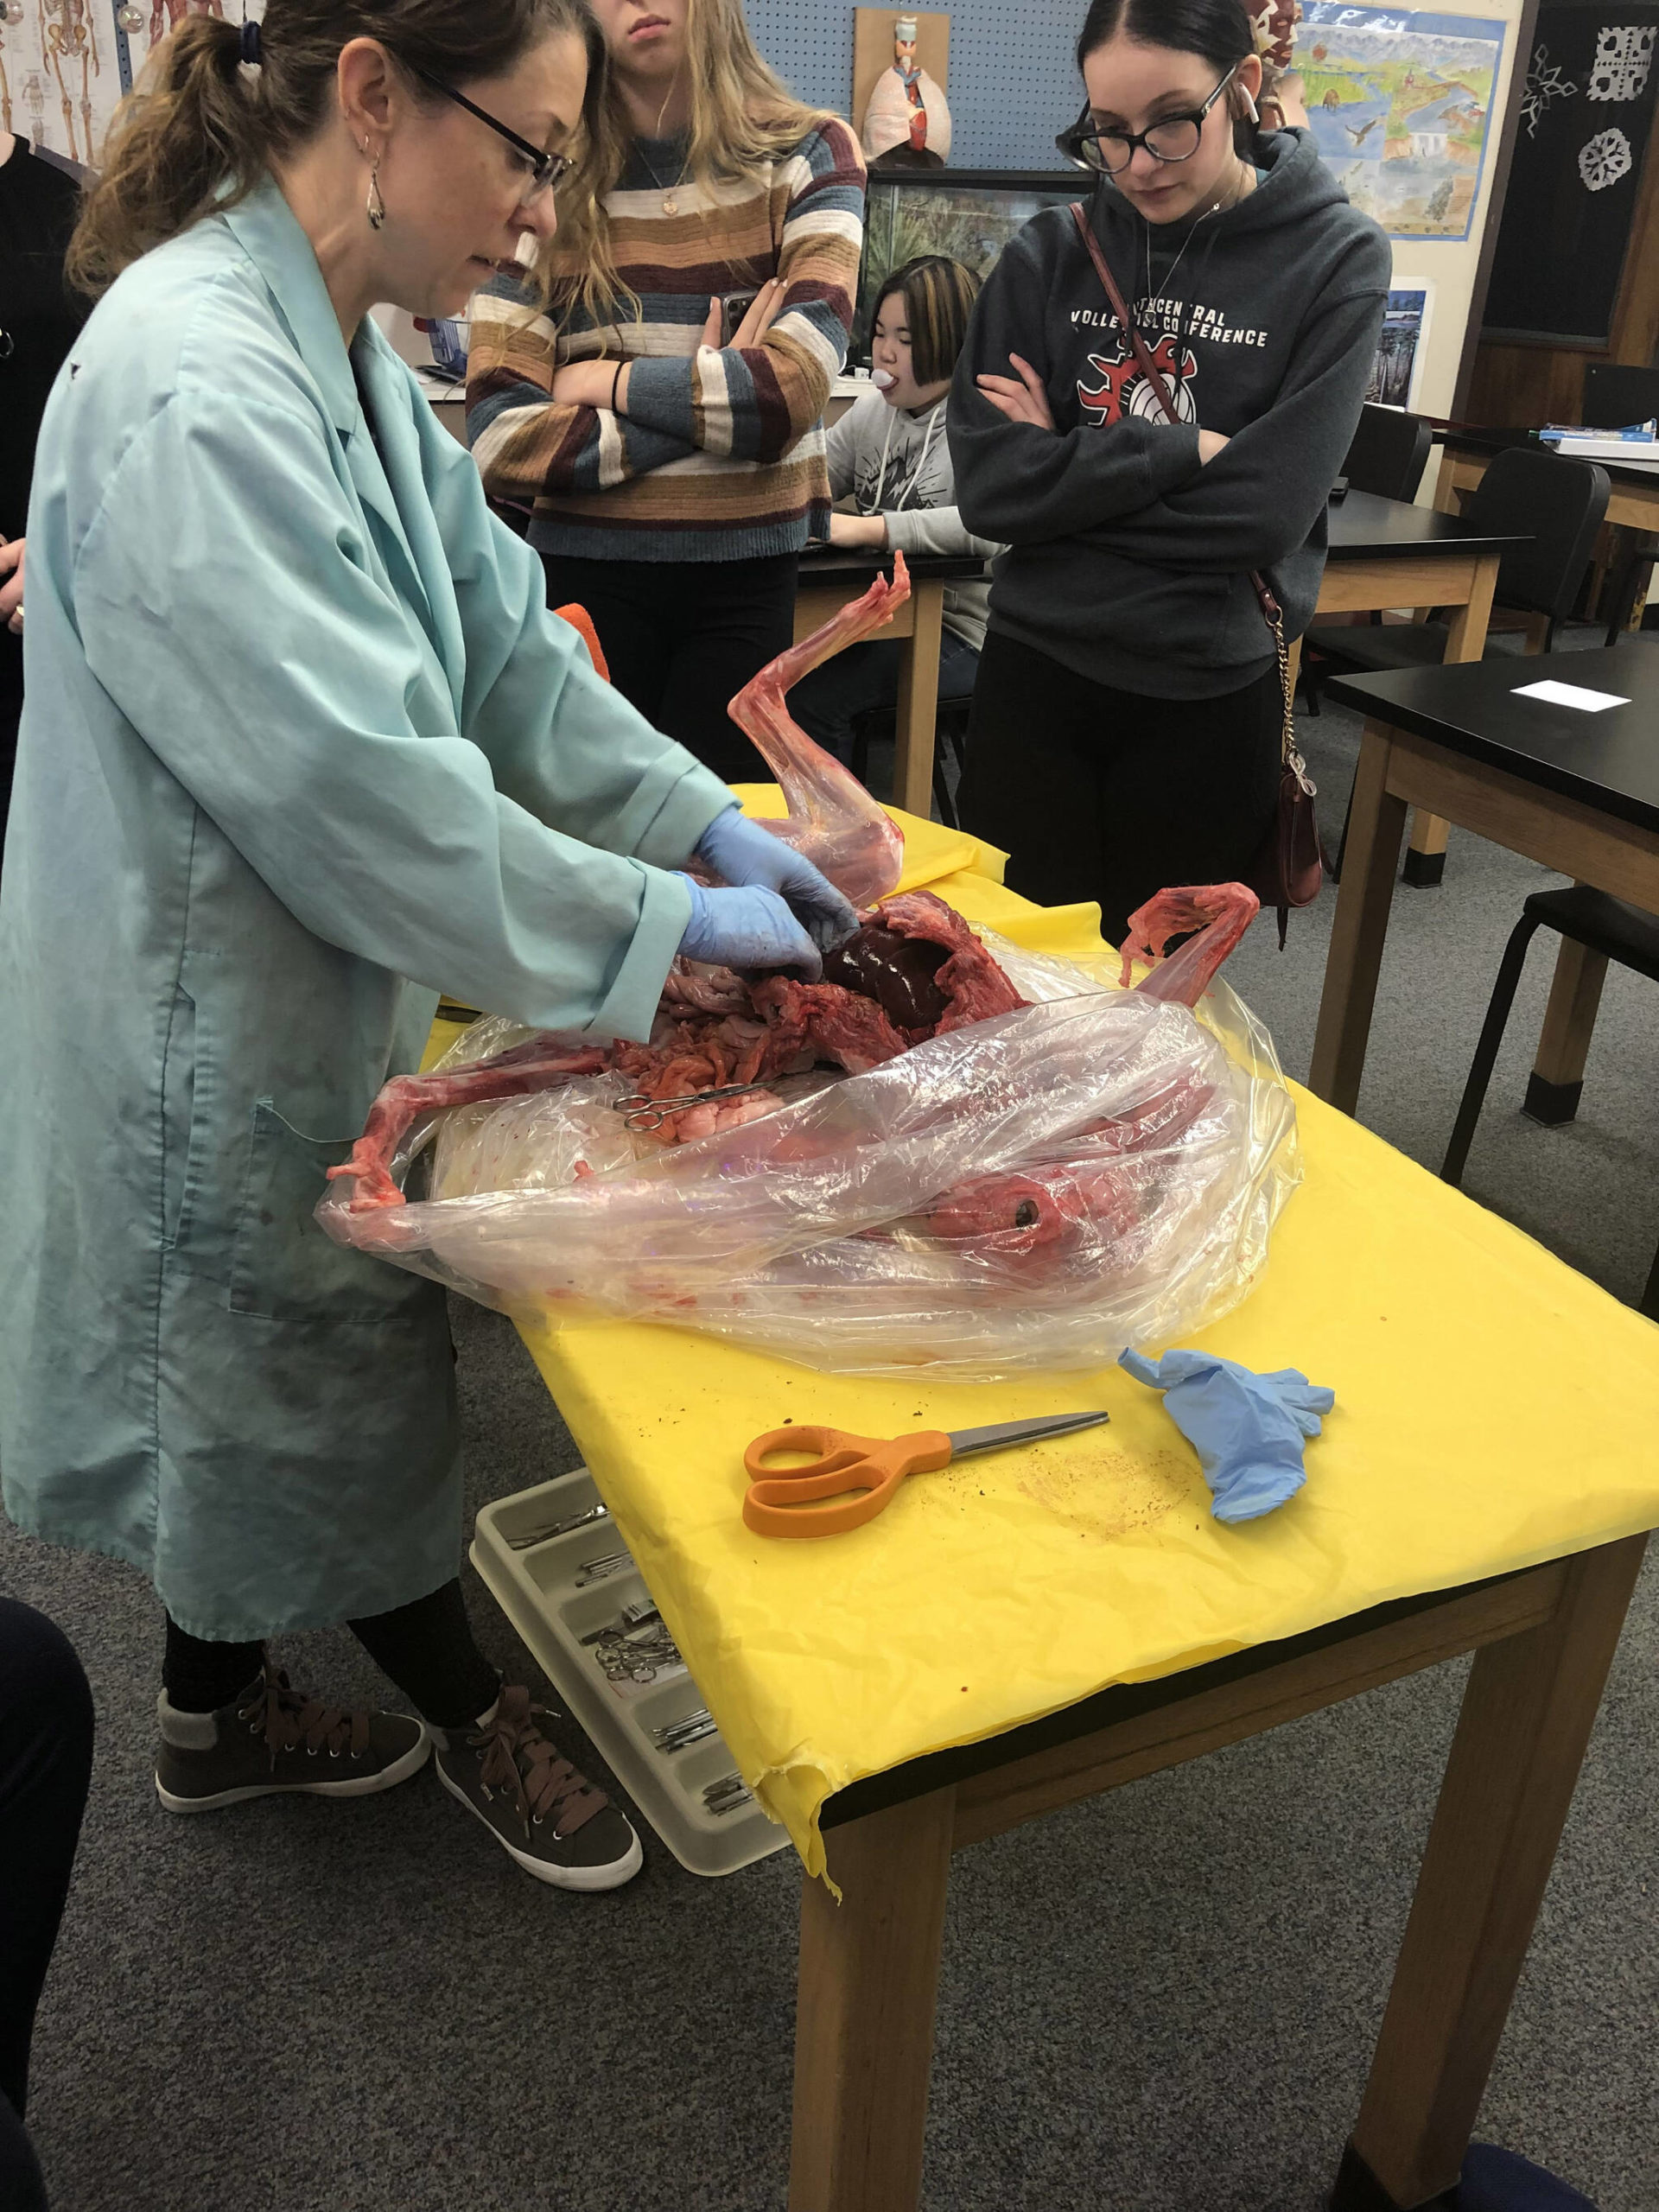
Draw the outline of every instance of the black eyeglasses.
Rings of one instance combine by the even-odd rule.
[[[573,166],[573,158],[562,153],[549,153],[520,136],[435,74],[412,63],[404,63],[413,74],[485,124],[518,151],[532,165],[520,201],[521,207],[556,184]]]
[[[1190,159],[1198,150],[1206,115],[1235,77],[1239,64],[1234,64],[1199,108],[1163,117],[1141,134],[1102,129],[1094,123],[1087,104],[1077,123],[1055,138],[1057,149],[1077,165],[1115,175],[1128,168],[1137,148],[1143,148],[1157,161],[1173,164]]]

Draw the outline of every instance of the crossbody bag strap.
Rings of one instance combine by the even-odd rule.
[[[1139,370],[1159,400],[1167,422],[1179,424],[1180,419],[1169,390],[1127,306],[1082,202],[1071,203],[1071,213],[1122,331],[1125,334]],[[1262,574],[1252,570],[1249,575],[1266,624],[1274,639],[1284,699],[1281,760],[1301,766],[1295,748],[1293,685],[1281,607]]]

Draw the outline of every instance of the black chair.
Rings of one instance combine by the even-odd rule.
[[[1432,446],[1433,433],[1427,421],[1402,411],[1366,403],[1341,472],[1352,489],[1406,503],[1412,502],[1420,486]]]
[[[1440,1174],[1446,1182],[1460,1186],[1471,1142],[1531,940],[1539,927],[1546,927],[1659,983],[1659,918],[1586,885],[1532,894],[1525,902],[1522,917],[1508,941]],[[1638,1310],[1659,1320],[1659,1257],[1657,1254]]]
[[[960,827],[959,817],[945,775],[945,752],[950,749],[959,771],[973,698],[971,693],[955,697],[941,696],[938,702],[932,779],[934,797],[942,823],[953,830]],[[868,785],[869,747],[874,739],[895,735],[896,709],[885,706],[864,709],[853,718],[853,772],[859,780]]]
[[[1585,368],[1580,413],[1585,428],[1616,429],[1659,417],[1659,369],[1615,364],[1591,364]],[[1659,557],[1659,537],[1627,529],[1624,531],[1621,555],[1604,586],[1602,605],[1607,624],[1605,643],[1611,646],[1625,632],[1644,574],[1650,575],[1653,562]]]
[[[1590,364],[1585,368],[1580,412],[1584,428],[1624,429],[1659,416],[1659,368],[1614,364]]]
[[[1611,496],[1607,472],[1593,462],[1560,456],[1532,446],[1500,451],[1463,505],[1464,519],[1482,531],[1521,540],[1501,556],[1496,603],[1546,617],[1544,651],[1550,650],[1555,624],[1573,612]],[[1442,620],[1372,627],[1316,625],[1305,634],[1302,669],[1312,704],[1324,679],[1335,670],[1374,672],[1440,664],[1444,658],[1450,627]]]

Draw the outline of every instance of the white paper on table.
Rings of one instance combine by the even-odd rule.
[[[1597,712],[1630,702],[1627,698],[1570,684],[1552,679],[1546,679],[1515,690],[1513,696],[1537,698],[1546,702],[1587,712]]]

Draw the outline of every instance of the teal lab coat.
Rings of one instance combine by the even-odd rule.
[[[346,351],[309,244],[273,184],[130,267],[99,306],[52,394],[41,437],[29,518],[24,714],[0,896],[0,1116],[10,1168],[0,1207],[0,1470],[11,1518],[41,1537],[134,1562],[190,1633],[238,1640],[378,1612],[422,1596],[456,1573],[462,1532],[452,1356],[437,1287],[327,1241],[311,1212],[387,1075],[416,1065],[440,989],[528,1023],[599,1037],[645,1038],[690,908],[677,867],[731,794],[598,678],[575,631],[547,613],[540,563],[488,511],[475,470],[369,321]]]

